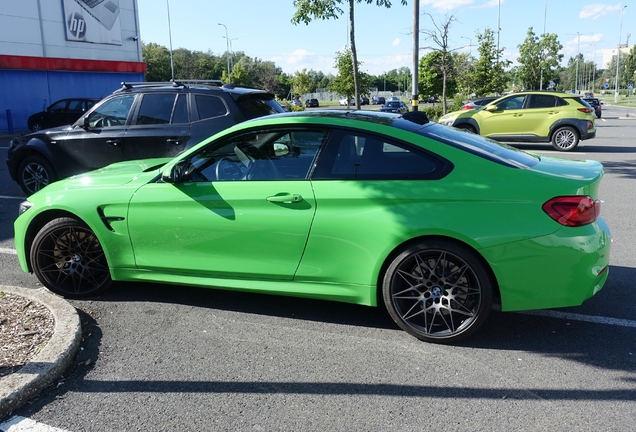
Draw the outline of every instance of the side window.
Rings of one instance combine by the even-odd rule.
[[[524,95],[520,95],[518,96],[510,97],[498,103],[497,106],[498,110],[505,110],[522,109],[524,105],[525,98],[528,96]]]
[[[66,108],[68,102],[67,100],[63,100],[55,103],[51,105],[48,109],[51,112],[63,112]]]
[[[127,95],[118,96],[104,102],[88,115],[88,119],[89,127],[101,128],[125,125],[131,108],[135,99],[135,95],[129,94]]]
[[[180,94],[177,99],[174,110],[171,123],[175,124],[184,123],[188,123],[189,121],[187,107],[187,94]]]
[[[312,179],[348,179],[373,180],[428,179],[444,167],[444,163],[432,155],[404,144],[385,138],[361,134],[355,134],[347,132],[336,136],[330,143],[329,155],[325,155],[320,161]]]
[[[136,121],[136,125],[147,125],[166,124],[170,123],[172,113],[176,95],[174,94],[144,94]]]
[[[92,108],[95,103],[94,101],[85,101],[85,105],[86,107],[84,109],[85,111],[91,108]]]
[[[71,111],[83,111],[83,101],[79,100],[72,100],[71,102],[70,100],[69,109]]]
[[[186,162],[186,180],[195,182],[261,180],[303,180],[307,179],[316,158],[325,140],[326,130],[288,130],[266,131],[260,130],[237,136],[221,144],[215,143],[203,148]]]
[[[200,95],[196,94],[195,97],[198,114],[200,120],[216,117],[222,116],[227,114],[227,108],[225,104],[221,98],[214,96]]]
[[[556,106],[556,101],[554,96],[548,95],[532,95],[530,101],[529,108],[548,108]]]

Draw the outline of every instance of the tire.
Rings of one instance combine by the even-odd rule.
[[[382,289],[384,302],[391,317],[403,330],[421,340],[436,343],[455,343],[475,333],[487,319],[491,308],[495,283],[494,278],[474,252],[459,244],[442,239],[431,239],[402,251],[390,264],[384,276]]]
[[[574,128],[567,126],[556,129],[552,136],[551,141],[554,148],[559,151],[569,151],[574,150],[577,146],[579,142],[579,137],[578,133]]]
[[[47,160],[40,156],[36,155],[32,155],[25,158],[19,165],[17,173],[17,182],[27,196],[31,195],[51,183],[57,180],[57,177],[52,167]]]
[[[36,132],[37,132],[43,129],[42,125],[38,122],[34,122],[31,127],[31,131]]]
[[[473,134],[477,134],[477,132],[474,126],[468,124],[465,124],[457,126],[458,129],[464,130],[468,132]]]
[[[93,231],[83,223],[73,218],[58,218],[47,223],[36,235],[30,250],[30,260],[33,271],[42,284],[51,291],[62,296],[69,298],[85,297],[95,295],[106,290],[112,282],[108,265],[102,246]]]

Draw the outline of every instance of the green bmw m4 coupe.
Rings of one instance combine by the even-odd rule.
[[[422,112],[399,114],[337,110],[281,114],[255,119],[227,129],[172,159],[127,161],[50,184],[23,203],[15,227],[15,241],[22,270],[35,273],[45,287],[65,297],[91,296],[104,291],[112,281],[146,281],[323,299],[373,306],[384,304],[397,325],[412,335],[429,342],[452,343],[475,333],[487,318],[493,303],[507,311],[576,306],[600,291],[608,276],[610,231],[600,215],[599,186],[604,167],[596,161],[568,161],[526,153],[470,133],[430,122]]]

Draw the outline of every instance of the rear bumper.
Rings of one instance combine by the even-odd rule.
[[[480,251],[491,265],[497,279],[501,294],[502,311],[526,310],[577,306],[601,290],[608,277],[611,236],[609,228],[603,219],[599,218],[596,223],[581,227],[573,228],[563,227],[554,233],[546,236],[489,248]]]

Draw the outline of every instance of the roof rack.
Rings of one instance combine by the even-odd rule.
[[[126,89],[130,89],[134,87],[163,87],[167,86],[188,88],[188,84],[198,84],[216,86],[222,86],[223,84],[221,80],[172,80],[167,82],[121,82],[122,90]]]

